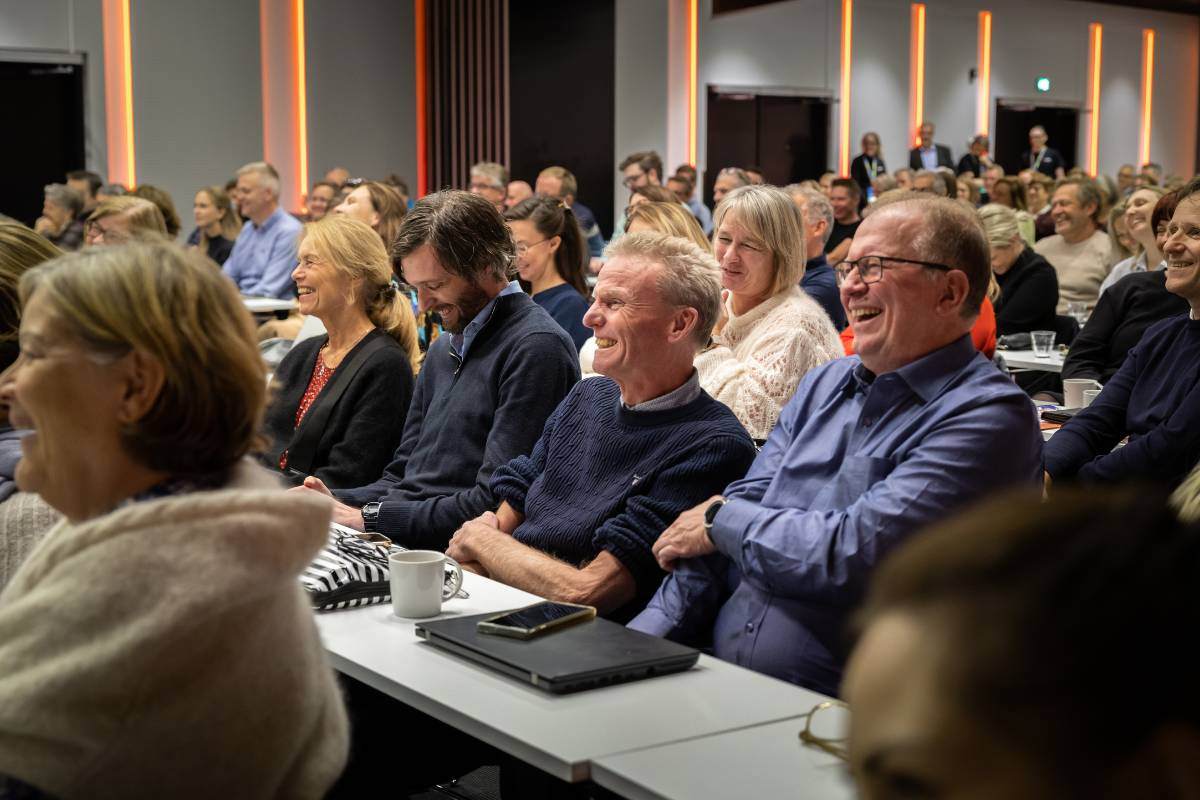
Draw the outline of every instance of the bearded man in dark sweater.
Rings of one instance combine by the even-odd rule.
[[[593,365],[602,376],[577,385],[552,415],[531,454],[517,458],[494,471],[490,485],[500,507],[466,524],[453,536],[447,552],[467,568],[550,599],[593,605],[607,617],[625,622],[642,609],[665,576],[651,550],[660,533],[681,513],[745,474],[755,456],[754,444],[731,410],[702,391],[692,359],[705,346],[720,313],[720,269],[712,256],[691,242],[657,233],[628,234],[611,245],[584,324],[594,330],[598,348]]]
[[[406,215],[392,250],[405,281],[416,288],[421,310],[439,312],[445,333],[429,348],[418,377],[399,448],[383,475],[370,485],[331,492],[319,479],[309,476],[297,490],[321,492],[336,499],[333,521],[361,531],[377,532],[408,548],[444,549],[453,531],[496,504],[488,485],[494,469],[531,450],[550,414],[580,377],[575,346],[558,324],[510,279],[515,259],[514,245],[505,222],[489,201],[466,192],[449,190],[426,196]]]

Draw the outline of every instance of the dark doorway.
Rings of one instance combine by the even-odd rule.
[[[6,175],[7,187],[0,212],[32,226],[41,213],[43,202],[43,187],[50,182],[65,182],[65,172],[85,167],[83,91],[83,64],[0,61],[0,94],[9,110],[8,122],[0,127],[0,152],[18,156],[6,159]]]
[[[707,166],[705,176],[704,198],[711,204],[713,183],[719,170],[725,167],[756,165],[762,167],[766,182],[780,186],[807,179],[817,179],[826,169],[830,106],[827,98],[771,95],[742,92],[723,92],[709,86],[707,113]]]
[[[997,101],[995,124],[994,158],[1005,170],[1006,174],[1015,174],[1030,165],[1023,162],[1023,156],[1030,148],[1028,133],[1033,126],[1040,125],[1046,130],[1048,137],[1048,147],[1055,149],[1062,155],[1067,171],[1077,165],[1077,149],[1079,111],[1075,108],[1044,106],[1001,99]]]
[[[533,186],[539,170],[552,165],[564,166],[576,176],[579,189],[577,199],[593,211],[605,236],[612,234],[614,127],[611,123],[615,114],[615,8],[613,0],[513,0],[509,3],[510,169],[513,179],[527,180]]]

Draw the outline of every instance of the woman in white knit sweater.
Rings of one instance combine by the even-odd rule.
[[[844,355],[837,334],[826,312],[799,287],[806,261],[803,225],[799,212],[786,193],[773,186],[751,185],[731,191],[717,208],[714,223],[714,252],[722,268],[723,313],[713,333],[711,345],[694,361],[704,390],[731,408],[753,438],[766,439],[803,375],[811,368]]]
[[[28,429],[15,479],[23,491],[36,492],[64,517],[36,546],[0,595],[0,796],[116,798],[322,798],[345,764],[348,742],[346,714],[297,577],[326,540],[331,508],[321,497],[288,496],[266,472],[245,458],[257,435],[265,399],[265,378],[250,320],[233,285],[203,257],[166,244],[137,244],[64,255],[22,276],[21,355],[0,389],[14,427]]]

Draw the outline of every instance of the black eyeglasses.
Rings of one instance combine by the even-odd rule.
[[[883,261],[887,261],[918,265],[944,272],[952,271],[957,268],[943,264],[889,256],[870,255],[854,260],[846,260],[838,262],[834,267],[840,281],[845,281],[853,270],[857,270],[861,281],[865,284],[877,282],[882,279],[883,271],[886,267]]]

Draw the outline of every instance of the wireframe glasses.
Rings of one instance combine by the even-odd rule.
[[[848,750],[847,739],[846,735],[834,736],[825,736],[813,732],[814,719],[821,717],[817,728],[831,727],[837,720],[835,714],[822,713],[834,708],[849,710],[849,706],[844,702],[836,700],[831,700],[820,703],[804,715],[805,725],[799,734],[800,740],[805,744],[819,749],[843,761],[848,761]]]
[[[520,242],[516,243],[515,250],[517,255],[523,257],[533,248],[549,240],[550,239],[542,239],[537,242],[529,243]]]
[[[952,271],[957,268],[943,264],[889,256],[870,255],[854,260],[844,260],[837,263],[834,267],[840,281],[845,281],[853,271],[857,270],[860,280],[865,284],[877,282],[882,279],[884,269],[890,268],[882,262],[888,261],[906,264],[913,264],[944,272]]]

